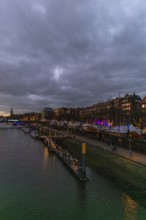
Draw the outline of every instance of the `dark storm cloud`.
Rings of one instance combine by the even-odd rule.
[[[72,1],[64,0],[27,0],[23,1],[17,0],[0,0],[0,102],[0,110],[9,112],[12,105],[16,112],[39,111],[45,106],[55,107],[66,106],[79,107],[84,106],[88,106],[120,94],[131,93],[135,92],[142,96],[145,95],[146,48],[146,13],[145,15],[146,5],[145,1],[117,0],[111,0],[107,1],[99,0],[76,0]]]

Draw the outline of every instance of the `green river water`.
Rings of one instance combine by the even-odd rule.
[[[90,181],[83,184],[76,179],[72,175],[55,155],[50,155],[47,150],[40,141],[32,139],[29,134],[25,134],[22,130],[16,129],[0,129],[0,220],[78,220],[82,219],[87,220],[146,220],[146,207],[142,207],[138,202],[134,200],[126,193],[118,189],[110,182],[87,168],[87,176],[89,177]]]

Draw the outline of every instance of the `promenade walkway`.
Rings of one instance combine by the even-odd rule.
[[[116,145],[116,150],[112,151],[113,146],[101,141],[89,138],[88,138],[81,136],[75,135],[75,139],[80,140],[82,142],[84,142],[92,145],[103,149],[111,152],[112,153],[116,154],[129,159],[146,166],[146,154],[142,153],[140,153],[132,151],[132,152],[131,156],[129,150]]]
[[[142,153],[137,153],[139,152],[132,151],[132,154],[130,155],[129,149],[126,149],[116,145],[116,152],[114,149],[114,151],[112,150],[113,146],[112,145],[108,145],[108,144],[102,141],[97,140],[85,137],[84,136],[74,135],[74,138],[82,142],[89,144],[91,144],[91,147],[94,147],[94,150],[96,150],[95,147],[97,147],[101,148],[110,152],[126,158],[141,164],[145,166],[146,166],[146,154]],[[48,128],[48,129],[61,134],[63,135],[67,134],[67,131],[58,131],[54,129],[50,128]]]

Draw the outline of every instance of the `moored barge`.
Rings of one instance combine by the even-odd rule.
[[[55,151],[57,156],[63,163],[74,176],[82,182],[90,181],[89,180],[86,176],[86,172],[82,170],[82,166],[80,165],[78,160],[74,158],[65,150],[60,147],[57,147]]]
[[[44,137],[43,139],[45,144],[46,144],[50,153],[55,153],[56,155],[63,163],[68,169],[76,178],[82,182],[85,182],[89,180],[86,176],[85,166],[84,153],[83,151],[82,154],[82,160],[80,162],[76,159],[72,157],[69,153],[60,146],[57,145],[53,139],[54,138],[48,137]]]

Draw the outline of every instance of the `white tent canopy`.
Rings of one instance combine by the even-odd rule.
[[[141,129],[138,128],[134,126],[130,125],[131,126],[120,126],[112,127],[108,129],[110,132],[124,133],[131,132],[136,132],[137,134],[141,134]]]

